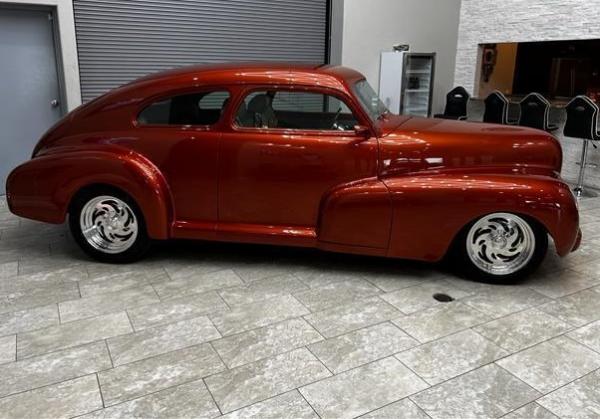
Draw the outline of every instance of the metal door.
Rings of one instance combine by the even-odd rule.
[[[327,53],[328,0],[87,0],[74,0],[73,4],[77,38],[82,97],[84,103],[113,88],[149,73],[186,65],[214,63],[226,61],[279,61],[321,63],[325,61]]]
[[[52,16],[48,11],[33,9],[16,9],[0,7],[0,186],[0,195],[4,195],[6,178],[12,169],[29,158],[36,143],[42,134],[61,117],[60,96]]]

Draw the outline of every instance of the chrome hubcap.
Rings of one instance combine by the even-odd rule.
[[[532,258],[535,248],[535,235],[528,223],[519,216],[508,213],[495,213],[482,218],[475,223],[468,233],[466,246],[468,254],[472,262],[483,271],[495,275],[509,275],[522,269]]]
[[[88,243],[94,248],[105,253],[113,254],[122,253],[131,247],[137,238],[138,230],[138,223],[135,215],[131,208],[123,201],[117,198],[109,196],[99,196],[88,201],[84,206],[81,212],[80,219],[80,225],[83,235]]]

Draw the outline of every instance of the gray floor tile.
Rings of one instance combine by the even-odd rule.
[[[38,287],[11,293],[4,296],[4,299],[0,299],[0,313],[4,313],[23,310],[35,307],[79,298],[80,296],[77,283],[67,283],[51,286],[42,286]]]
[[[19,292],[42,287],[54,286],[58,286],[62,284],[72,284],[78,281],[86,280],[87,276],[87,271],[82,268],[68,268],[59,270],[26,275],[21,275],[16,279],[0,280],[0,294],[5,294]]]
[[[502,417],[504,419],[558,419],[558,417],[551,412],[546,409],[538,404],[534,402],[526,405]]]
[[[495,286],[465,299],[464,303],[494,318],[502,317],[507,315],[546,303],[550,301],[548,298],[532,290],[519,286]]]
[[[560,417],[567,418],[596,419],[600,416],[600,375],[600,370],[597,370],[539,399],[538,403],[555,414]]]
[[[145,396],[84,415],[80,419],[92,419],[165,418],[215,418],[221,414],[202,380],[198,380],[170,388]]]
[[[95,375],[88,375],[83,377],[40,388],[0,399],[0,410],[3,418],[69,418],[87,413],[102,407],[102,400]]]
[[[4,241],[0,240],[0,279],[4,279],[14,277],[18,275],[18,261],[24,252],[24,246],[16,246],[18,245],[9,246],[10,241]],[[27,253],[36,253],[49,254],[49,249],[46,244],[41,250],[39,246],[27,246]],[[0,229],[0,235],[2,232]]]
[[[508,354],[503,349],[471,330],[467,330],[419,346],[396,355],[396,357],[430,384],[436,384],[489,363]]]
[[[122,365],[157,355],[200,344],[211,340],[220,338],[221,336],[207,317],[203,316],[192,319],[150,328],[134,333],[114,337],[107,340],[114,366]]]
[[[242,278],[244,282],[251,282],[271,277],[285,275],[289,273],[289,268],[284,264],[273,262],[262,262],[256,263],[250,262],[236,263],[233,269],[234,272]]]
[[[333,283],[318,287],[313,288],[308,291],[294,293],[295,297],[312,311],[319,311],[342,304],[347,304],[379,293],[382,291],[363,279],[353,279]]]
[[[7,335],[9,336],[0,337],[0,364],[16,361],[16,335]]]
[[[286,354],[301,351],[329,377],[325,364],[340,376],[421,348],[431,348],[414,363],[425,370],[443,357],[442,374],[477,367],[492,372],[464,388],[462,379],[475,371],[466,372],[434,387],[447,387],[448,393],[438,393],[441,417],[548,417],[550,410],[533,402],[540,394],[495,363],[481,368],[487,353],[479,338],[464,335],[465,345],[443,343],[456,334],[482,332],[488,341],[510,351],[543,349],[526,362],[529,370],[552,370],[543,363],[556,362],[575,379],[589,369],[581,367],[598,349],[600,277],[600,212],[595,216],[592,209],[582,217],[584,238],[581,249],[565,258],[555,257],[553,246],[541,269],[524,283],[506,287],[464,280],[425,265],[313,253],[240,246],[233,252],[176,245],[177,252],[164,251],[132,265],[99,264],[86,258],[69,236],[65,226],[49,226],[20,219],[0,210],[0,402],[59,385],[82,376],[104,377],[110,406],[104,410],[99,404],[88,417],[120,417],[145,416],[212,417],[221,414],[203,382],[211,375],[225,373],[227,363],[235,372],[254,365],[254,372],[230,375],[231,402],[255,403],[226,414],[232,417],[316,417],[314,410],[294,387],[294,379],[303,379],[305,362],[280,360]],[[323,411],[342,412],[359,411],[375,417],[423,417],[424,411],[415,405],[416,394],[378,403],[398,377],[374,372],[373,379],[346,380],[349,385],[340,392],[322,391]],[[551,393],[555,415],[565,417],[598,417],[597,373],[591,378],[576,381]],[[21,400],[27,404],[20,416],[38,415],[45,409],[55,417],[67,412],[84,415],[88,409],[70,409],[74,399],[68,394],[38,409],[35,397]],[[112,317],[124,328],[125,310],[135,330],[111,341],[123,343],[115,352],[116,363],[129,362],[114,369],[106,341],[113,338]],[[203,344],[202,325],[194,325],[203,315],[214,321],[229,335]],[[561,348],[558,356],[543,345],[563,332],[577,349]],[[442,305],[432,299],[434,292],[447,292],[460,300]],[[9,219],[17,227],[1,230],[4,219]],[[385,291],[399,308],[382,300]],[[563,379],[562,370],[544,381]],[[15,334],[18,355],[28,357],[14,361]],[[420,339],[425,345],[407,347],[415,343],[411,338]],[[144,286],[152,293],[135,295]],[[59,303],[64,315],[59,324]],[[161,291],[161,299],[149,284]],[[2,363],[2,354],[7,354],[8,362]]]
[[[559,298],[595,286],[600,285],[600,279],[595,279],[569,269],[556,272],[551,274],[537,275],[525,284],[539,293],[551,298]]]
[[[526,348],[564,333],[573,327],[542,311],[535,309],[530,309],[525,311],[516,313],[490,322],[483,325],[477,326],[474,330],[503,348],[512,353]]]
[[[598,308],[599,293],[592,289],[588,289],[558,299],[540,307],[541,310],[563,321],[576,326],[582,326],[596,320],[600,320],[600,311]]]
[[[313,409],[297,391],[295,390],[289,392],[235,411],[221,417],[221,419],[245,419],[252,418],[256,419],[275,418],[283,418],[285,417],[297,419],[319,419]]]
[[[536,399],[540,394],[535,390],[496,365],[491,364],[457,377],[413,396],[410,398],[433,419],[464,418],[493,418],[501,416]]]
[[[389,356],[417,345],[417,341],[390,323],[386,322],[317,343],[308,346],[311,352],[319,358],[334,374]]]
[[[600,280],[600,237],[588,237],[583,240],[580,248],[574,253],[567,258],[567,263],[569,268],[583,275],[596,280]]]
[[[410,268],[398,268],[391,272],[386,271],[376,271],[365,273],[364,278],[385,292],[391,292],[428,282],[434,281],[446,277],[445,273],[434,271],[424,268]]]
[[[129,274],[137,274],[141,273],[145,276],[149,283],[161,282],[165,280],[166,271],[163,267],[163,263],[158,263],[154,261],[143,260],[137,263],[131,264],[108,264],[96,262],[90,262],[85,265],[90,279],[98,279],[104,277],[111,277],[117,275],[125,276]]]
[[[17,228],[19,225],[19,219],[17,218],[12,217],[0,216],[0,240],[1,238],[2,230],[11,229]]]
[[[83,261],[66,255],[61,257],[53,256],[47,255],[49,256],[41,256],[24,258],[19,261],[19,274],[22,275],[32,274],[41,272],[58,270],[66,268],[75,268],[83,265]]]
[[[448,282],[444,280],[438,280],[407,288],[383,295],[382,299],[393,305],[405,314],[409,314],[434,306],[443,304],[433,298],[433,294],[440,293],[448,294],[455,299],[460,299],[466,297],[469,293],[452,285]]]
[[[388,419],[392,418],[415,419],[428,419],[430,418],[414,403],[408,397],[397,402],[388,405],[382,408],[378,409],[360,417],[362,419]]]
[[[241,285],[243,281],[231,270],[222,270],[214,272],[184,277],[180,279],[175,279],[171,281],[158,283],[154,287],[161,300],[167,300],[175,298],[179,298],[187,296],[191,294],[197,294],[219,289]]]
[[[111,314],[72,322],[65,323],[47,328],[25,333],[19,334],[18,339],[18,358],[20,359],[68,348],[112,337],[129,333],[133,331],[126,313],[123,312]]]
[[[70,301],[61,302],[59,305],[60,317],[62,322],[72,321],[101,315],[113,312],[117,312],[134,307],[159,302],[159,299],[151,285],[138,288],[133,288],[113,293],[108,293]]]
[[[325,267],[305,267],[295,271],[294,275],[310,288],[314,288],[321,287],[336,283],[338,282],[349,281],[362,278],[360,274],[342,269],[329,268]]]
[[[600,353],[600,321],[596,321],[573,331],[567,335],[571,338],[579,342]]]
[[[600,367],[600,355],[568,338],[563,336],[539,344],[533,347],[512,355],[496,362],[501,366],[526,383],[543,393],[547,393],[580,377]]]
[[[457,301],[445,304],[436,306],[402,317],[393,320],[393,323],[421,342],[426,342],[443,337],[488,321],[490,317],[469,306]]]
[[[220,339],[212,342],[213,346],[228,367],[232,368],[273,356],[322,340],[322,336],[303,319],[292,319],[269,326]]]
[[[463,290],[468,293],[473,294],[484,292],[498,288],[500,286],[497,284],[489,283],[485,282],[481,282],[471,279],[461,277],[457,276],[446,276],[444,280],[454,286]]]
[[[206,378],[205,382],[223,413],[227,413],[274,396],[278,394],[324,378],[331,374],[307,349],[299,349],[267,359],[232,369]]]
[[[203,344],[187,348],[117,367],[113,369],[99,373],[98,375],[105,406],[110,406],[177,385],[199,379],[223,370],[225,367],[209,344]]]
[[[164,273],[162,278],[154,276],[150,278],[144,270],[136,272],[127,272],[95,277],[84,280],[79,283],[82,298],[106,293],[122,291],[131,288],[140,287],[154,283],[158,283],[169,280],[168,274]]]
[[[264,279],[251,282],[242,286],[228,288],[219,292],[219,295],[224,299],[226,303],[232,306],[238,305],[249,304],[285,295],[297,291],[305,290],[308,288],[293,275],[284,275]]]
[[[369,412],[427,388],[427,384],[394,358],[391,357],[362,366],[331,377],[301,388],[300,391],[311,405],[322,418],[350,418]]]
[[[221,313],[229,311],[229,307],[215,291],[199,294],[194,294],[184,297],[170,300],[155,304],[150,304],[138,307],[131,308],[127,310],[132,323],[136,330],[142,330],[154,326],[179,321],[204,315]]]
[[[44,306],[18,311],[2,314],[0,314],[0,336],[16,333],[20,333],[56,325],[59,323],[58,308],[56,304]]]
[[[225,336],[245,331],[264,326],[288,319],[301,316],[309,313],[308,309],[290,295],[279,297],[264,301],[235,307],[231,311],[224,313],[210,316],[218,330]]]
[[[573,264],[571,267],[573,270],[586,277],[593,279],[597,281],[600,280],[600,261],[597,257],[593,260],[588,260],[581,263]]]
[[[401,314],[396,308],[376,297],[365,299],[355,303],[336,307],[326,310],[305,316],[305,319],[325,337],[331,337],[339,335],[358,329],[386,321],[399,316]]]
[[[13,277],[17,275],[18,273],[18,262],[16,261],[9,261],[11,262],[0,263],[0,279]]]
[[[104,342],[98,342],[74,348],[6,364],[0,365],[0,397],[40,387],[111,368],[110,358]]]
[[[217,272],[227,269],[223,267],[223,265],[214,263],[214,261],[200,258],[195,256],[192,261],[188,260],[168,259],[163,263],[164,269],[173,281],[182,282],[189,281],[189,283],[193,283],[195,278],[208,274]]]

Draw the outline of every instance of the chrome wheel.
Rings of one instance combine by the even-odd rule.
[[[98,196],[88,201],[83,207],[80,214],[80,225],[81,231],[87,243],[95,249],[107,254],[116,254],[124,252],[134,244],[138,235],[138,223],[135,214],[128,204],[118,198],[110,196]]]
[[[471,228],[467,236],[466,249],[469,257],[476,267],[485,272],[494,275],[510,275],[525,267],[533,257],[536,245],[534,232],[529,224],[519,216],[508,213],[496,213],[484,217],[477,221]]]

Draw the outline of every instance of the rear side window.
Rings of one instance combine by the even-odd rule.
[[[143,125],[212,125],[218,122],[229,100],[229,93],[226,91],[214,91],[175,96],[164,100],[152,103],[141,112],[138,117],[138,122]]]

